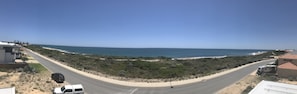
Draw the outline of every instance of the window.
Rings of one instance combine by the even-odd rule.
[[[66,89],[64,93],[67,92],[72,92],[72,89]]]
[[[12,47],[3,47],[3,49],[5,49],[6,54],[7,52],[12,53],[13,49]]]
[[[75,89],[75,91],[83,91],[83,89],[81,88],[77,88],[79,89]]]
[[[65,89],[64,85],[62,88],[61,86],[61,91],[64,91]]]

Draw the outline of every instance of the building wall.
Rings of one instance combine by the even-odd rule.
[[[287,59],[279,58],[278,61],[278,65],[285,64],[283,63],[291,62],[293,64],[297,65],[297,59]]]
[[[5,53],[5,63],[14,63],[15,58],[14,54],[10,53]]]
[[[16,55],[17,50],[16,47],[11,46],[7,47],[8,46],[1,46],[0,44],[0,64],[14,64],[15,63]],[[14,51],[16,52],[13,52]]]
[[[287,69],[278,68],[277,73],[279,77],[289,78],[290,77],[297,78],[297,70],[293,70]]]
[[[6,63],[5,62],[5,50],[4,50],[0,48],[0,64]]]

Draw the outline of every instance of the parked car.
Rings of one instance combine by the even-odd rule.
[[[257,70],[257,74],[260,75],[264,74],[262,73],[269,74],[275,74],[276,72],[277,66],[275,65],[262,65],[264,66],[259,66]]]
[[[51,76],[52,80],[56,81],[58,83],[63,83],[65,80],[65,78],[63,74],[59,73],[53,73]]]
[[[75,85],[66,85],[62,87],[56,88],[54,88],[53,93],[54,94],[84,94],[84,89],[82,85],[81,84],[77,84]]]

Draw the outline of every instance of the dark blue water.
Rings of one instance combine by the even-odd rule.
[[[40,46],[54,48],[64,50],[70,52],[80,53],[87,54],[103,55],[108,56],[122,56],[141,57],[139,56],[146,57],[155,57],[162,56],[175,58],[188,57],[199,57],[218,56],[238,56],[249,55],[250,53],[262,51],[268,51],[266,50],[261,50],[241,49],[189,49],[169,48],[114,48],[94,47],[83,47],[67,46],[47,45],[42,45]]]

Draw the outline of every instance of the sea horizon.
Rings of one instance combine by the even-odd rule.
[[[53,44],[31,44],[34,45],[38,45],[43,46],[50,45],[59,46],[74,47],[79,47],[94,48],[118,48],[133,49],[224,49],[239,50],[268,50],[266,51],[275,50],[279,50],[277,49],[272,49],[256,48],[202,48],[204,47],[198,48],[192,48],[188,47],[190,48],[183,47],[185,48],[181,47],[116,47],[100,46],[85,46],[73,45],[69,45]]]
[[[32,44],[34,45],[38,45],[44,47],[52,48],[67,52],[82,54],[96,55],[107,56],[116,56],[137,57],[159,57],[161,56],[173,58],[178,58],[199,57],[212,57],[231,56],[244,56],[251,55],[256,53],[270,51],[270,49],[235,49],[215,48],[128,48],[122,47],[124,48],[118,47],[97,47],[77,46],[56,45],[42,44]]]

